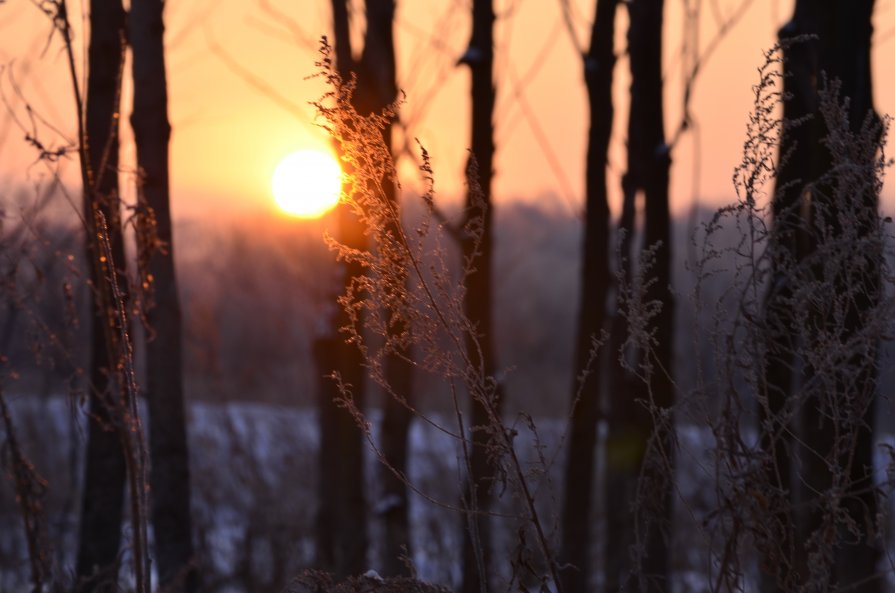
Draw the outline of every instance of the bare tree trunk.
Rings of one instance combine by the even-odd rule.
[[[562,517],[562,542],[561,565],[569,565],[563,575],[563,590],[567,593],[584,593],[589,590],[591,558],[591,508],[596,440],[602,375],[599,371],[599,357],[594,357],[593,340],[599,338],[604,325],[609,281],[609,213],[606,176],[608,147],[613,123],[612,81],[615,62],[614,45],[615,19],[618,0],[597,0],[590,49],[583,58],[584,76],[588,94],[591,123],[589,131],[586,170],[586,200],[581,288],[572,396],[572,411]]]
[[[174,251],[169,192],[169,142],[171,130],[167,112],[167,86],[163,39],[163,0],[132,0],[130,17],[130,39],[133,50],[134,103],[131,121],[134,130],[140,179],[141,204],[151,212],[151,219],[143,225],[142,233],[154,233],[155,243],[141,246],[148,251],[143,280],[146,286],[148,337],[146,351],[147,381],[146,392],[150,421],[151,494],[157,568],[160,588],[166,591],[192,592],[198,590],[198,575],[194,561],[190,501],[190,478],[183,382],[181,314],[174,261]]]
[[[636,390],[638,380],[620,361],[620,357],[629,357],[630,353],[625,345],[630,329],[627,320],[620,310],[621,294],[616,286],[615,297],[615,307],[611,315],[608,351],[609,355],[608,366],[608,384],[610,393],[626,393]],[[631,253],[637,228],[637,202],[640,189],[629,172],[622,177],[622,208],[617,224],[619,260],[617,274],[624,278],[630,278],[632,271],[631,259],[635,254]]]
[[[334,506],[332,529],[334,569],[336,575],[343,577],[359,574],[366,570],[368,541],[363,459],[363,436],[355,418],[345,410],[337,407],[332,417],[336,431],[335,450],[324,452],[331,465],[335,465]],[[338,371],[344,384],[350,387],[350,395],[358,409],[363,409],[365,391],[362,356],[356,346],[339,339],[336,345]],[[346,277],[356,277],[364,272],[348,264]],[[339,327],[348,326],[349,320],[343,312],[338,315]],[[347,225],[344,216],[341,221],[343,232]],[[345,397],[342,392],[337,397]],[[329,405],[335,405],[331,399]]]
[[[355,344],[348,344],[340,336],[340,328],[348,326],[350,321],[345,311],[340,307],[331,320],[330,335],[318,341],[318,362],[335,364],[326,368],[320,368],[321,374],[331,374],[335,369],[348,392],[342,394],[332,382],[323,386],[321,406],[321,440],[332,449],[321,449],[320,480],[321,499],[318,514],[318,564],[341,577],[358,574],[366,570],[368,541],[363,458],[363,435],[355,419],[337,404],[338,398],[350,396],[358,410],[363,410],[365,398],[365,378],[361,353]],[[345,0],[333,0],[335,62],[340,75],[347,81],[356,68],[352,53],[348,10]],[[366,242],[362,225],[346,205],[338,205],[339,241],[352,248],[362,249]],[[343,288],[347,291],[365,271],[356,262],[348,262],[343,265]]]
[[[383,561],[382,568],[383,576],[406,576],[411,573],[405,559],[413,559],[411,544],[407,485],[388,468],[382,468],[381,473],[384,498],[381,502],[380,512],[384,523]],[[399,357],[392,356],[386,369],[387,380],[392,390],[398,395],[404,394],[406,405],[394,397],[387,397],[384,403],[384,416],[382,426],[382,451],[386,459],[393,469],[407,476],[408,444],[408,437],[411,415],[407,405],[410,405],[412,393],[412,367]]]
[[[392,468],[381,466],[382,499],[377,505],[384,527],[383,556],[381,570],[384,576],[409,575],[409,570],[404,558],[411,558],[410,538],[408,516],[408,494],[406,484],[398,478],[393,470],[406,475],[407,465],[408,432],[411,419],[409,408],[412,400],[412,366],[407,362],[410,358],[409,346],[397,346],[397,350],[386,356],[385,380],[391,393],[385,393],[383,422],[381,427],[382,453]],[[367,27],[363,52],[359,67],[356,101],[359,113],[363,115],[380,112],[397,99],[395,51],[393,32],[395,0],[366,0]],[[409,330],[406,320],[395,315],[389,328],[389,339],[398,344],[400,336]],[[396,212],[400,211],[395,181],[386,176],[381,182],[386,197],[394,206]],[[383,128],[383,144],[392,149],[392,125]],[[389,229],[396,237],[403,231],[390,223]],[[406,275],[402,283],[407,283]]]
[[[782,590],[793,590],[799,585],[794,563],[796,541],[791,459],[795,452],[792,436],[798,425],[785,417],[785,407],[794,387],[795,354],[799,337],[793,335],[794,313],[791,300],[794,293],[792,270],[801,258],[805,239],[801,217],[804,184],[811,177],[814,136],[809,125],[784,127],[779,154],[790,156],[779,166],[773,203],[770,252],[773,269],[764,305],[767,330],[765,373],[762,396],[766,403],[759,405],[762,450],[766,452],[765,480],[772,498],[772,508],[779,510],[767,525],[767,541],[758,543],[764,556],[763,591],[769,593]],[[815,112],[817,107],[813,81],[816,74],[816,40],[793,41],[797,36],[816,33],[816,25],[806,7],[810,2],[797,0],[793,19],[778,32],[783,47],[784,91],[790,98],[783,103],[783,120],[792,122]]]
[[[126,464],[114,415],[114,398],[120,397],[110,361],[117,360],[116,334],[106,326],[115,315],[105,309],[114,301],[107,294],[105,299],[99,291],[108,291],[107,283],[96,266],[91,266],[91,285],[95,304],[91,322],[89,393],[90,409],[78,552],[76,571],[79,591],[117,591],[118,565],[126,475]],[[86,122],[90,168],[94,176],[94,192],[85,187],[84,220],[94,221],[93,207],[99,209],[105,217],[114,259],[120,270],[118,276],[120,293],[127,294],[124,252],[119,209],[118,178],[118,121],[121,75],[124,56],[125,13],[120,1],[91,3]],[[89,262],[97,261],[95,233],[88,229],[90,236],[86,243]]]
[[[318,419],[321,437],[318,470],[318,506],[315,518],[315,541],[316,551],[315,566],[320,570],[331,572],[335,571],[335,541],[334,532],[336,508],[335,503],[338,488],[336,470],[337,464],[331,461],[338,445],[338,436],[335,430],[335,416],[339,411],[334,402],[339,395],[336,384],[329,375],[337,368],[337,350],[338,338],[328,335],[318,337],[314,344],[314,362],[318,372]]]
[[[482,233],[478,246],[473,237],[463,236],[461,243],[462,256],[473,271],[467,276],[464,306],[466,316],[477,330],[478,339],[467,339],[467,351],[471,363],[480,369],[484,378],[494,377],[496,366],[493,332],[492,306],[493,214],[491,191],[493,172],[494,143],[493,114],[496,94],[493,78],[494,45],[493,28],[495,17],[492,0],[472,0],[472,33],[469,47],[460,61],[470,67],[472,111],[471,153],[467,170],[468,193],[466,203],[466,220],[481,219]],[[465,507],[471,511],[466,516],[466,536],[464,540],[462,593],[484,592],[490,590],[489,577],[492,572],[490,518],[486,515],[492,504],[492,486],[493,470],[488,460],[486,450],[487,433],[483,428],[489,424],[489,409],[499,414],[503,388],[499,383],[478,394],[470,394],[470,423],[472,432],[469,456],[469,472],[465,487]]]
[[[368,543],[363,454],[363,434],[354,417],[344,409],[338,407],[333,399],[327,404],[336,406],[331,415],[336,435],[333,440],[336,445],[335,451],[322,452],[334,467],[334,525],[329,526],[333,531],[333,553],[335,573],[341,577],[362,573],[367,567],[367,549]],[[363,410],[366,390],[362,355],[357,346],[338,338],[335,347],[337,352],[336,369],[344,385],[349,388],[350,396],[358,410]],[[341,241],[353,248],[359,248],[363,241],[363,232],[358,222],[344,206],[340,206],[339,223]],[[346,263],[345,268],[346,285],[364,273],[362,267],[354,263]],[[335,328],[347,327],[351,321],[341,308],[336,316]],[[349,393],[338,393],[338,397],[346,397]]]
[[[648,352],[640,352],[641,362],[649,365],[648,384],[636,391],[611,393],[609,433],[606,446],[607,542],[606,578],[608,590],[669,591],[668,546],[666,531],[671,521],[671,481],[674,458],[672,447],[673,424],[669,413],[674,399],[671,373],[674,305],[670,285],[670,218],[668,200],[670,156],[664,135],[662,75],[662,44],[663,0],[634,0],[628,4],[630,20],[629,45],[632,81],[628,134],[628,179],[630,191],[643,191],[645,206],[645,247],[655,249],[652,267],[644,271],[653,282],[647,288],[644,300],[661,302],[662,309],[653,320],[655,344]],[[641,546],[631,548],[635,531]]]
[[[785,420],[781,416],[788,398],[793,397],[792,353],[801,341],[806,349],[829,347],[817,342],[817,330],[837,335],[836,340],[848,340],[863,328],[879,294],[879,267],[869,254],[859,254],[845,266],[859,273],[861,288],[849,304],[843,329],[824,321],[803,336],[793,335],[792,305],[786,303],[796,289],[785,266],[812,256],[825,239],[817,233],[818,223],[831,229],[833,238],[843,235],[838,215],[850,207],[858,211],[858,236],[871,236],[875,231],[877,206],[875,193],[864,191],[852,198],[858,204],[842,204],[826,176],[832,168],[831,152],[820,142],[829,132],[819,111],[818,93],[835,78],[842,82],[840,96],[850,100],[849,127],[857,135],[868,113],[873,114],[869,60],[873,1],[857,3],[829,2],[797,2],[794,17],[781,32],[781,41],[803,34],[818,35],[817,39],[802,39],[784,47],[788,99],[784,106],[784,122],[812,114],[813,120],[793,128],[787,122],[780,151],[790,156],[778,173],[772,240],[775,264],[781,264],[773,279],[765,308],[769,328],[764,445],[775,465],[769,471],[770,486],[778,488],[783,509],[796,502],[804,510],[797,516],[782,513],[778,523],[787,527],[779,536],[781,549],[792,558],[790,564],[778,568],[764,589],[771,591],[799,586],[810,580],[810,586],[852,585],[866,591],[878,591],[879,581],[873,578],[880,553],[876,544],[866,535],[851,543],[838,542],[835,563],[821,583],[822,571],[812,558],[832,500],[825,497],[842,484],[833,467],[847,468],[847,486],[843,505],[859,530],[872,531],[866,517],[875,517],[876,501],[871,478],[877,343],[869,354],[857,355],[842,370],[834,369],[835,379],[826,383],[828,391],[821,391],[812,385],[831,371],[807,366],[805,385],[812,386],[801,406],[800,480],[805,485],[798,489],[793,486],[789,459],[791,445],[772,441],[772,436],[784,432]],[[856,427],[822,412],[820,407],[834,401],[839,414],[860,412]],[[855,439],[844,451],[836,434],[853,429]],[[833,277],[837,296],[849,292],[842,276]],[[809,181],[814,181],[809,200],[803,189]],[[823,281],[820,261],[812,267]],[[802,218],[802,211],[810,204],[810,218]],[[847,408],[862,401],[857,410]]]
[[[876,571],[881,552],[876,529],[877,501],[872,474],[879,340],[878,334],[839,367],[834,370],[833,395],[840,415],[831,422],[817,406],[810,404],[804,408],[806,474],[805,479],[808,490],[826,486],[838,489],[844,483],[837,470],[846,469],[842,504],[857,531],[857,535],[839,535],[835,552],[834,578],[837,585],[868,593],[879,592],[884,584]],[[860,135],[866,121],[879,122],[873,106],[870,55],[874,0],[825,0],[814,4],[819,22],[819,67],[826,76],[816,80],[820,90],[834,80],[840,81],[839,101],[848,100],[848,126],[851,134]],[[872,246],[842,255],[847,258],[834,278],[821,277],[832,282],[837,295],[850,295],[842,325],[827,315],[820,334],[839,331],[839,343],[848,343],[866,331],[880,297],[882,252],[873,250]],[[833,240],[850,235],[852,225],[858,239],[877,236],[878,232],[878,190],[867,180],[868,186],[837,188],[822,182],[812,192],[812,234],[817,236],[822,225],[831,230]],[[829,171],[837,157],[831,156],[834,150],[818,142],[814,162],[816,180]],[[810,501],[807,529],[822,525],[825,499],[812,500],[807,492],[805,499]],[[819,138],[829,137],[830,130],[819,115],[813,123]],[[872,168],[872,163],[849,161],[849,165]],[[847,444],[840,444],[843,430],[852,435]],[[843,184],[834,174],[833,184]],[[808,337],[813,344],[817,338],[813,335]]]
[[[336,452],[341,438],[340,427],[345,425],[337,423],[340,412],[336,404],[339,393],[336,385],[329,375],[339,368],[339,322],[335,313],[326,334],[317,338],[314,349],[315,363],[320,379],[318,394],[319,421],[321,437],[318,470],[318,506],[315,521],[316,568],[330,572],[336,572],[336,526],[339,510],[337,495],[340,489],[339,464],[330,462]],[[351,54],[347,6],[345,0],[332,0],[334,27],[334,43],[336,63],[343,78],[351,72]],[[344,206],[338,205],[339,217]],[[345,286],[348,278],[343,278]]]
[[[765,577],[764,591],[801,589],[820,590],[835,586],[876,593],[882,584],[876,573],[881,551],[874,537],[877,503],[872,480],[878,337],[833,369],[816,368],[806,361],[803,394],[794,394],[794,353],[829,351],[831,342],[845,343],[864,332],[880,296],[880,254],[868,248],[855,253],[834,252],[832,266],[826,247],[845,236],[844,215],[858,240],[876,235],[878,195],[869,188],[836,188],[842,181],[832,171],[835,156],[823,140],[831,133],[820,111],[820,93],[835,80],[840,81],[839,100],[849,99],[848,128],[858,136],[867,117],[874,119],[870,65],[873,0],[809,2],[798,0],[792,20],[779,33],[784,46],[785,75],[784,131],[779,152],[788,157],[778,171],[771,240],[773,275],[764,310],[768,328],[765,388],[767,408],[762,408],[762,445],[768,454],[767,480],[772,489],[780,533],[772,533],[764,564],[773,571]],[[834,301],[851,294],[841,320],[834,319],[818,305],[800,336],[790,300],[799,288],[793,268],[809,257],[815,281],[831,283]],[[795,428],[784,415],[791,397],[802,397],[799,406],[801,447],[796,449],[786,434]],[[859,535],[827,537],[829,526],[835,531],[841,519],[830,515],[840,496],[843,509]],[[813,118],[793,128],[791,123],[807,115]],[[849,163],[870,169],[873,163]],[[794,470],[790,460],[795,453],[798,464]],[[797,35],[816,35],[792,41]],[[792,504],[803,510],[791,512]]]
[[[838,583],[859,593],[878,593],[884,589],[883,577],[877,572],[882,553],[877,521],[878,499],[873,477],[874,465],[874,443],[878,389],[880,336],[875,336],[868,355],[857,354],[850,364],[855,378],[843,376],[843,384],[848,385],[846,393],[866,407],[857,422],[853,451],[844,451],[839,460],[840,465],[848,468],[848,485],[844,502],[849,518],[859,526],[860,536],[848,540],[841,546],[836,560]],[[853,133],[859,133],[867,118],[880,122],[874,107],[871,69],[872,21],[875,0],[862,0],[855,2],[837,2],[836,11],[828,14],[829,22],[838,24],[843,34],[838,40],[821,41],[822,59],[827,60],[825,54],[829,53],[830,71],[843,82],[842,94],[850,98],[849,127]],[[872,323],[873,309],[879,304],[882,290],[882,252],[863,252],[857,255],[856,267],[861,270],[859,295],[852,304],[847,317],[848,337],[860,334]],[[878,234],[878,194],[871,189],[854,196],[861,211],[857,222],[861,236]]]

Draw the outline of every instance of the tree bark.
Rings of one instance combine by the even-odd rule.
[[[647,383],[635,391],[610,393],[609,431],[606,447],[607,537],[606,578],[608,590],[665,591],[670,589],[666,529],[671,520],[671,483],[674,459],[672,447],[673,425],[670,412],[673,401],[672,360],[674,304],[671,291],[670,263],[671,255],[668,191],[670,156],[664,133],[662,75],[662,46],[663,0],[634,0],[628,3],[630,22],[628,37],[632,80],[628,133],[628,171],[626,176],[630,191],[642,191],[644,198],[644,245],[655,250],[652,267],[643,271],[653,282],[646,288],[645,301],[661,302],[661,310],[653,320],[655,345],[638,354],[649,369]],[[632,547],[635,529],[642,546]]]
[[[848,539],[839,549],[836,564],[838,585],[860,593],[878,593],[884,589],[884,577],[877,572],[882,553],[877,521],[878,500],[873,475],[879,352],[881,336],[876,336],[869,355],[856,354],[842,378],[846,398],[858,402],[858,406],[866,406],[857,423],[853,450],[842,452],[838,460],[841,466],[848,468],[848,483],[844,503],[849,517],[859,528],[860,536]],[[822,58],[832,75],[842,80],[842,95],[850,99],[849,128],[857,135],[868,117],[878,123],[880,119],[873,106],[871,60],[872,21],[874,0],[861,0],[856,2],[837,2],[835,11],[828,11],[828,26],[835,25],[841,32],[839,39],[821,37]],[[860,292],[847,313],[847,339],[865,331],[881,298],[882,253],[863,252],[856,255],[855,268],[861,270]],[[857,221],[861,236],[878,233],[878,194],[873,190],[866,190],[853,197],[861,212]]]
[[[465,483],[466,535],[464,540],[462,593],[486,592],[490,590],[491,560],[491,536],[490,519],[487,514],[492,504],[493,469],[488,460],[486,451],[487,433],[484,429],[491,415],[501,413],[502,386],[498,383],[488,384],[496,371],[492,310],[493,302],[492,266],[493,254],[493,214],[491,191],[495,147],[494,140],[493,115],[496,93],[493,78],[494,47],[493,28],[495,17],[492,0],[474,0],[472,6],[472,35],[467,51],[460,61],[470,67],[472,112],[471,133],[471,152],[467,168],[466,221],[481,220],[481,236],[478,242],[470,235],[464,235],[461,242],[463,260],[472,272],[466,276],[465,314],[478,334],[467,339],[467,355],[485,383],[479,393],[470,393],[470,419],[471,433],[468,464],[469,473]]]
[[[321,440],[332,449],[321,448],[320,481],[321,498],[318,513],[318,562],[322,568],[333,571],[340,578],[361,573],[366,569],[368,540],[363,454],[363,434],[354,417],[338,406],[338,399],[346,396],[330,381],[321,394]],[[330,352],[317,360],[335,364],[326,368],[320,368],[321,374],[328,375],[336,371],[358,410],[363,410],[365,401],[365,377],[361,352],[354,343],[347,343],[340,336],[340,328],[348,326],[351,321],[341,306],[331,320],[330,335],[319,340],[320,353]],[[358,67],[352,54],[349,16],[345,0],[333,0],[335,65],[343,80],[347,82]],[[363,249],[366,244],[363,226],[347,206],[339,204],[336,211],[339,226],[338,237],[341,243],[353,249]],[[344,291],[348,291],[356,279],[365,274],[363,269],[356,261],[343,264],[342,278]]]
[[[385,379],[390,393],[385,394],[383,405],[383,420],[381,428],[381,450],[390,467],[381,466],[379,475],[383,491],[378,507],[384,529],[381,572],[385,576],[409,575],[410,571],[404,558],[412,558],[408,513],[408,494],[406,484],[395,475],[395,471],[406,476],[408,452],[408,434],[411,418],[409,407],[412,401],[412,366],[407,362],[411,357],[409,346],[396,345],[396,351],[387,353],[385,364]],[[367,27],[363,51],[358,70],[358,86],[356,99],[359,113],[365,115],[381,112],[397,99],[396,65],[393,29],[395,6],[394,0],[366,0]],[[392,312],[388,340],[395,344],[408,329],[406,319],[402,318],[399,311]],[[386,199],[393,204],[395,213],[400,211],[395,181],[387,174],[381,181]],[[383,128],[383,143],[392,150],[392,124]],[[399,222],[388,222],[388,229],[395,237],[403,232]],[[406,274],[403,281],[406,289]]]
[[[126,464],[113,411],[116,398],[120,397],[111,361],[117,360],[117,333],[107,325],[117,317],[108,308],[114,303],[106,282],[97,266],[91,264],[91,284],[94,306],[91,322],[89,403],[90,407],[80,529],[76,570],[78,591],[117,591],[118,569],[126,474]],[[93,188],[85,188],[84,219],[88,221],[87,262],[98,261],[93,208],[97,208],[105,217],[114,260],[118,268],[119,291],[127,293],[124,252],[119,209],[118,178],[118,121],[122,64],[124,57],[125,12],[120,2],[91,2],[86,119],[90,170],[93,174]]]
[[[589,590],[591,558],[591,503],[593,488],[595,452],[602,376],[598,356],[594,356],[592,340],[599,338],[604,325],[609,281],[609,214],[606,174],[614,111],[612,99],[612,81],[615,62],[614,46],[615,18],[618,0],[598,0],[591,35],[591,45],[583,60],[591,123],[589,130],[586,169],[586,198],[581,289],[572,391],[572,410],[562,516],[561,565],[568,565],[563,574],[563,592],[568,593],[584,593]]]
[[[812,534],[823,524],[824,499],[814,499],[811,493],[844,485],[832,467],[847,469],[842,503],[860,535],[840,535],[835,549],[833,579],[837,585],[865,593],[876,593],[882,589],[882,578],[876,574],[881,552],[876,532],[877,499],[872,475],[879,341],[878,334],[867,347],[867,352],[856,352],[838,368],[834,369],[833,393],[819,396],[833,401],[844,418],[831,421],[813,401],[803,409],[806,477],[805,500],[809,502],[805,536]],[[818,91],[835,80],[841,82],[838,101],[848,100],[848,128],[853,135],[859,135],[866,120],[880,121],[873,108],[870,57],[874,0],[826,0],[814,4],[819,24],[819,69],[825,75],[817,78]],[[834,241],[851,233],[845,225],[855,227],[857,239],[878,234],[878,192],[874,188],[834,187],[844,183],[833,176],[832,184],[820,181],[837,159],[826,145],[817,142],[813,163],[816,183],[812,192],[811,217],[813,245],[820,244],[819,227],[824,226],[831,230]],[[862,250],[856,253],[845,253],[834,278],[819,275],[821,279],[832,282],[837,295],[851,294],[841,326],[827,315],[821,333],[839,332],[838,343],[846,343],[865,332],[880,298],[882,253]],[[830,131],[819,114],[812,123],[818,138],[827,138]],[[854,435],[847,447],[840,446],[836,438],[844,430]],[[821,274],[822,265],[819,261],[814,273]],[[808,335],[813,348],[816,343],[815,335]],[[871,163],[848,163],[864,167]]]
[[[333,416],[338,411],[333,402],[338,395],[337,388],[329,375],[336,366],[337,360],[335,339],[330,336],[321,336],[314,341],[314,363],[318,373],[318,421],[321,437],[318,461],[318,506],[315,516],[315,565],[317,569],[330,572],[335,569],[333,527],[335,520],[334,515],[336,511],[334,507],[336,484],[334,473],[335,464],[331,462],[329,454],[323,452],[334,452],[337,445]]]
[[[335,574],[341,577],[356,575],[366,570],[368,538],[363,455],[363,433],[355,418],[344,409],[338,407],[335,400],[329,400],[329,405],[337,406],[332,415],[337,445],[335,453],[329,451],[323,452],[335,468],[336,480],[334,504],[335,508],[334,543]],[[349,388],[352,401],[359,411],[364,409],[366,397],[365,377],[362,354],[356,345],[337,338],[337,370],[344,385]],[[355,249],[361,249],[365,242],[362,228],[358,220],[343,206],[339,206],[339,231],[341,242]],[[364,269],[355,262],[344,263],[344,275],[346,289],[354,279],[364,274]],[[335,318],[334,329],[346,327],[352,322],[341,307]],[[338,393],[338,397],[344,397],[348,394]],[[333,458],[339,460],[334,465]]]
[[[131,119],[137,151],[141,203],[152,215],[150,221],[145,218],[141,234],[155,237],[155,244],[143,245],[147,259],[142,280],[146,289],[148,333],[146,352],[147,379],[146,392],[150,421],[151,496],[157,568],[161,590],[192,592],[198,590],[198,577],[193,550],[190,499],[190,478],[182,363],[182,324],[175,266],[169,190],[169,144],[171,129],[168,117],[166,72],[163,39],[163,0],[132,0],[130,19],[130,37],[133,53],[134,104]]]
[[[796,541],[791,458],[796,453],[792,436],[798,425],[784,417],[786,403],[794,387],[795,354],[799,338],[793,335],[794,313],[792,303],[795,287],[792,272],[802,257],[805,243],[805,228],[801,221],[804,186],[812,173],[811,163],[815,138],[810,125],[785,126],[781,136],[780,154],[789,156],[779,165],[772,207],[772,221],[769,250],[772,266],[770,283],[764,306],[767,327],[765,373],[758,412],[761,430],[761,447],[765,454],[764,478],[775,513],[773,519],[765,524],[766,541],[759,543],[763,556],[762,590],[768,593],[784,590],[794,590],[798,585],[795,554]],[[783,104],[783,122],[794,122],[816,111],[817,105],[813,82],[817,69],[816,40],[794,41],[798,36],[816,34],[818,26],[807,7],[810,2],[797,0],[793,19],[779,31],[778,36],[783,47],[784,93],[789,97]]]
[[[878,338],[872,338],[866,349],[831,369],[815,368],[805,362],[804,393],[794,394],[795,352],[829,350],[831,339],[844,344],[865,330],[880,293],[879,253],[840,253],[820,255],[826,241],[841,239],[845,230],[840,215],[855,213],[849,223],[858,239],[876,234],[878,195],[872,190],[851,187],[843,193],[835,174],[830,177],[835,158],[824,141],[830,132],[820,111],[820,92],[834,80],[840,81],[839,100],[849,100],[848,128],[858,136],[867,117],[874,118],[870,64],[873,0],[809,2],[798,0],[792,20],[780,32],[781,42],[805,34],[816,35],[784,46],[784,89],[789,97],[784,103],[784,131],[779,152],[789,158],[779,169],[773,207],[774,223],[771,236],[773,275],[764,310],[768,330],[765,387],[767,409],[762,408],[762,443],[770,465],[766,475],[779,511],[775,523],[781,526],[764,564],[771,571],[763,585],[765,591],[793,590],[797,587],[821,590],[836,586],[874,593],[880,590],[881,580],[875,576],[881,551],[873,535],[877,504],[872,478]],[[839,301],[858,285],[847,304],[843,321],[836,321],[818,307],[800,336],[789,300],[796,290],[793,267],[809,257],[816,282],[830,282]],[[827,514],[841,490],[842,506],[861,536],[836,535],[832,542],[824,535],[831,519]],[[793,428],[782,415],[790,397],[804,398],[799,404],[801,445],[797,450],[784,435]],[[794,128],[789,123],[806,115],[812,119]],[[819,559],[819,551],[829,546],[830,554]],[[790,458],[795,453],[799,465],[792,469]],[[827,270],[831,262],[836,270],[831,278]],[[794,504],[803,509],[798,514],[789,510]],[[845,479],[837,473],[845,467]]]

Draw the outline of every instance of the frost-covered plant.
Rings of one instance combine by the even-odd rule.
[[[528,569],[527,579],[534,573],[543,587],[559,587],[558,568],[551,542],[551,529],[537,508],[538,482],[548,478],[542,466],[533,471],[522,460],[514,440],[517,429],[506,424],[497,405],[497,379],[485,372],[479,347],[479,330],[464,313],[464,279],[475,272],[471,258],[463,261],[459,278],[448,263],[452,237],[436,211],[433,172],[427,151],[421,146],[421,170],[427,188],[421,198],[425,208],[414,229],[406,230],[398,204],[388,197],[384,184],[397,184],[395,165],[381,132],[398,113],[397,103],[369,116],[359,115],[352,103],[356,80],[343,80],[333,66],[330,49],[324,38],[319,65],[330,89],[316,105],[324,127],[337,143],[350,178],[344,201],[365,232],[370,248],[358,249],[327,236],[327,241],[341,261],[361,266],[365,274],[354,276],[339,301],[350,322],[342,330],[347,341],[359,347],[369,376],[390,396],[405,404],[416,417],[457,440],[465,470],[469,474],[471,430],[484,432],[488,457],[497,474],[495,488],[501,487],[518,502],[522,517],[502,517],[522,520],[533,537],[520,530],[520,546],[511,562],[515,579],[522,579],[520,571]],[[390,386],[385,368],[388,357],[404,358],[417,374],[425,374],[446,385],[456,423],[448,427],[423,414]],[[349,409],[360,424],[381,461],[389,465],[374,439],[364,412],[355,405],[348,385],[340,385],[341,405]],[[429,500],[467,514],[487,512],[477,506],[474,494],[460,504],[420,490],[404,475],[398,476],[407,486]],[[489,419],[485,426],[470,428],[464,418],[464,394],[483,405]],[[467,217],[459,233],[471,240],[478,252],[484,229],[481,215]],[[475,187],[475,164],[472,160],[472,200],[483,200],[481,190]],[[476,542],[478,558],[487,542]],[[526,426],[534,432],[534,422],[521,422]],[[481,203],[472,212],[482,212]]]
[[[733,173],[738,201],[722,209],[703,227],[694,297],[697,307],[707,307],[701,291],[716,276],[724,276],[728,287],[715,307],[709,333],[715,337],[716,375],[702,378],[699,396],[716,399],[720,412],[710,422],[715,441],[716,507],[704,524],[712,555],[713,589],[739,589],[753,573],[743,563],[745,549],[755,549],[762,578],[772,587],[788,591],[821,591],[835,584],[837,556],[850,546],[882,547],[882,516],[873,511],[878,495],[872,468],[862,465],[870,456],[880,341],[891,334],[895,301],[892,296],[893,278],[885,256],[891,249],[886,222],[878,213],[878,199],[887,162],[883,151],[888,123],[869,116],[857,133],[849,127],[849,100],[840,98],[841,87],[836,80],[819,84],[817,113],[794,121],[780,119],[778,108],[790,98],[783,91],[785,49],[808,38],[784,41],[765,55],[744,145],[743,160]],[[823,147],[814,152],[818,178],[779,183],[781,171],[800,148],[787,141],[789,134],[805,125],[823,130]],[[725,244],[724,229],[735,228],[734,240]],[[782,196],[794,194],[798,199],[787,203]]]

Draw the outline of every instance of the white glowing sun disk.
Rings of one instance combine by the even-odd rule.
[[[306,150],[293,153],[283,158],[274,171],[272,179],[272,190],[276,203],[282,211],[290,215],[303,218],[318,218],[334,207],[339,202],[343,180],[342,172],[335,158],[323,152]]]

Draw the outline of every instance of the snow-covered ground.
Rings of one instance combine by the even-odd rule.
[[[219,405],[196,403],[189,408],[189,428],[194,514],[204,580],[223,590],[245,590],[250,585],[273,589],[312,564],[314,520],[316,505],[319,428],[313,410],[246,403]],[[18,439],[40,474],[49,480],[46,505],[51,542],[57,565],[68,571],[73,567],[86,427],[83,411],[63,398],[37,398],[9,397]],[[413,559],[421,579],[450,584],[459,581],[460,523],[455,511],[438,507],[420,495],[410,495]],[[409,479],[429,497],[455,507],[459,497],[458,449],[451,437],[425,422],[412,423]],[[27,551],[10,481],[0,481],[0,592],[21,590],[28,577]],[[368,450],[367,477],[372,534],[381,528],[375,515],[379,464],[372,450]],[[371,567],[375,568],[377,549],[370,553]],[[375,437],[378,414],[371,414]]]
[[[197,403],[190,406],[189,421],[195,519],[203,578],[211,591],[274,591],[313,562],[313,538],[316,503],[319,430],[313,410],[243,403],[222,405]],[[416,419],[411,428],[409,479],[423,493],[410,495],[413,561],[421,579],[451,586],[460,583],[461,521],[456,509],[461,479],[458,442],[435,425]],[[48,479],[47,504],[50,537],[57,562],[65,574],[71,571],[76,540],[82,453],[86,433],[83,413],[63,398],[44,399],[17,397],[10,400],[19,439],[40,473]],[[714,506],[713,438],[707,429],[680,426],[677,476],[676,591],[680,593],[704,589],[705,549],[699,546],[700,524]],[[516,448],[524,466],[532,471],[540,506],[549,527],[556,525],[563,459],[559,449],[565,423],[553,419],[537,422],[540,449],[548,464],[546,473],[538,461],[535,440],[523,421],[517,427]],[[8,479],[0,485],[0,592],[22,590],[28,577],[26,547]],[[380,504],[376,475],[381,469],[371,449],[368,453],[367,488],[372,542],[381,528],[375,510]],[[494,521],[508,558],[519,522],[510,519]],[[886,446],[895,445],[895,438],[887,435],[878,449],[877,469],[882,482],[889,461]],[[501,512],[512,513],[515,504],[508,494],[501,503]],[[450,419],[435,417],[430,420],[453,432],[455,427]],[[370,550],[370,568],[378,567],[377,548]],[[374,442],[380,417],[371,414]],[[599,505],[591,519],[599,524]]]

